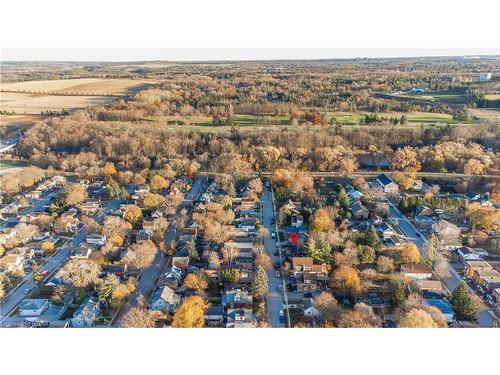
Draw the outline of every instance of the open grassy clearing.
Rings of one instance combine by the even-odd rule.
[[[480,120],[500,121],[500,112],[499,110],[491,109],[469,109],[468,111],[471,116]]]
[[[488,100],[499,100],[500,98],[500,94],[487,94],[486,96],[485,94],[485,99]]]
[[[15,138],[19,136],[19,131],[23,132],[30,127],[37,121],[42,119],[42,116],[32,115],[0,115],[0,134],[2,139],[6,139]]]
[[[13,168],[20,168],[28,166],[28,162],[25,160],[20,160],[4,159],[0,159],[0,170],[8,169]]]

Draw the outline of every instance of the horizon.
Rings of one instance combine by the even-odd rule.
[[[183,49],[175,48],[151,48],[147,49],[139,48],[113,48],[109,49],[97,48],[3,48],[0,52],[2,62],[79,63],[109,63],[196,63],[233,62],[295,61],[311,61],[388,59],[435,58],[492,58],[500,56],[500,49],[495,48],[479,49],[459,49],[433,48],[421,49],[409,48],[405,49],[389,48],[292,48],[187,48]]]

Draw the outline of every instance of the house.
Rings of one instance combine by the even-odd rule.
[[[58,234],[69,233],[76,233],[80,222],[79,219],[74,216],[70,214],[64,214],[60,217],[58,225],[54,227],[54,232]]]
[[[368,209],[364,207],[362,203],[360,201],[356,201],[355,203],[351,205],[351,210],[354,218],[358,220],[364,219],[368,219],[369,215],[370,214]]]
[[[444,290],[442,283],[440,280],[420,279],[415,280],[415,282],[418,286],[421,291],[428,291],[438,293],[442,293]]]
[[[8,255],[19,255],[23,257],[25,259],[32,259],[35,255],[35,251],[34,247],[30,246],[25,246],[21,247],[17,247],[7,252]]]
[[[493,289],[492,295],[494,299],[496,302],[496,304],[500,305],[500,287]]]
[[[482,260],[482,255],[480,255],[480,253],[475,251],[475,249],[465,246],[461,246],[456,250],[457,252],[458,258],[461,263],[465,264],[466,261],[473,260]]]
[[[142,185],[137,185],[134,191],[135,194],[141,196],[149,193],[150,192],[150,188],[149,186],[145,184],[140,184]]]
[[[226,316],[226,328],[254,328],[256,325],[252,310],[251,308],[232,308],[228,310]]]
[[[399,190],[399,186],[389,177],[385,174],[381,174],[375,180],[378,185],[387,193],[394,194],[398,193]]]
[[[233,308],[231,309],[240,308],[245,308],[252,309],[253,299],[252,295],[247,292],[249,291],[243,291],[239,289],[228,291],[222,296],[221,304],[228,309]]]
[[[15,255],[6,255],[0,258],[0,272],[10,273],[20,271],[22,270],[24,261],[24,257],[18,254],[13,254]]]
[[[256,228],[256,219],[254,218],[244,218],[246,219],[241,219],[237,221],[237,227],[242,229],[249,230],[255,230]]]
[[[345,190],[347,194],[351,205],[360,200],[363,195],[361,192],[355,189],[351,186],[350,185],[346,187]]]
[[[172,266],[174,266],[179,268],[183,270],[187,270],[189,266],[189,260],[190,260],[188,256],[175,256],[173,257],[172,258]]]
[[[493,269],[494,270],[476,270],[474,273],[473,278],[476,284],[482,286],[484,286],[486,282],[493,283],[495,283],[500,282],[500,273],[497,271]]]
[[[178,306],[180,302],[181,298],[179,295],[175,294],[175,291],[167,286],[163,286],[156,289],[152,296],[151,295],[149,307],[151,310],[158,311],[167,310],[165,311],[173,312]]]
[[[392,226],[385,221],[380,222],[382,223],[376,225],[375,228],[376,230],[382,238],[389,238],[392,236],[396,236],[397,233],[395,231]]]
[[[204,317],[208,327],[220,327],[222,322],[224,318],[224,307],[222,306],[211,306],[206,310],[205,315]]]
[[[19,315],[25,317],[37,317],[41,315],[49,306],[51,302],[47,299],[23,299],[19,305]]]
[[[78,248],[74,253],[70,255],[70,258],[75,259],[88,259],[93,250],[93,248],[85,244],[81,244]]]
[[[415,280],[430,279],[432,276],[432,272],[429,267],[422,264],[416,263],[405,263],[400,266],[400,270],[405,277],[415,279]]]
[[[433,225],[432,229],[436,236],[440,241],[444,242],[446,246],[451,246],[455,245],[460,244],[459,238],[460,234],[460,229],[455,225],[445,220],[442,219]]]
[[[164,273],[160,276],[159,282],[159,286],[167,286],[171,288],[175,289],[179,286],[182,276],[182,269],[178,267],[174,266],[167,268]]]
[[[80,328],[85,327],[92,327],[100,313],[100,306],[99,302],[96,298],[92,297],[86,299],[75,312],[71,321],[71,326]]]
[[[102,246],[106,243],[107,239],[108,238],[104,235],[92,234],[91,235],[87,235],[86,240],[87,243],[93,245],[98,246]]]
[[[465,271],[464,269],[465,275],[466,275],[471,278],[475,278],[477,273],[479,272],[486,271],[493,271],[493,266],[484,260],[466,260],[465,263]]]
[[[161,224],[163,221],[161,218],[157,217],[147,217],[143,219],[143,221],[142,225],[144,230],[148,230],[153,232],[158,229],[160,228]]]
[[[440,310],[443,315],[448,323],[455,321],[455,313],[451,304],[449,301],[441,299],[425,299],[424,298],[423,303],[427,304],[427,305],[435,307]]]
[[[313,305],[312,300],[311,298],[307,298],[303,299],[303,315],[309,317],[318,317],[320,314],[319,310]]]
[[[415,211],[415,221],[418,226],[422,227],[426,227],[430,228],[433,225],[434,221],[432,217],[434,213],[430,208],[424,205],[420,204],[416,206]]]
[[[311,257],[293,257],[292,262],[294,273],[302,273],[311,270],[313,265],[313,258]]]
[[[292,227],[297,228],[299,228],[304,223],[304,219],[302,215],[298,214],[293,214],[291,218],[291,223]]]
[[[0,245],[4,245],[7,241],[16,237],[16,232],[15,228],[1,228],[0,231]]]
[[[100,202],[95,200],[90,200],[81,204],[80,207],[82,214],[87,215],[94,215],[98,211],[100,206]]]

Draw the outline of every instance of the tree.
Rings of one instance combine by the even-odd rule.
[[[219,269],[220,267],[220,259],[218,253],[215,251],[210,251],[208,255],[208,261],[210,270],[211,269]]]
[[[401,280],[394,280],[391,284],[391,305],[395,307],[401,306],[404,303],[406,299],[405,287],[405,283]]]
[[[326,292],[322,292],[312,300],[312,305],[318,310],[320,315],[324,320],[328,321],[332,321],[336,319],[339,313],[340,308],[338,306],[337,300],[333,297],[331,293]]]
[[[272,267],[272,263],[271,259],[269,255],[262,251],[260,252],[259,252],[255,258],[255,264],[256,266],[260,266],[266,270],[270,270]]]
[[[65,203],[66,205],[71,206],[76,205],[81,203],[87,199],[88,195],[85,189],[82,184],[77,183],[75,183],[70,185],[66,188],[65,195]]]
[[[417,167],[417,155],[416,150],[409,146],[405,146],[397,149],[391,161],[391,168],[398,170],[408,170]]]
[[[126,328],[155,328],[155,319],[153,313],[151,311],[141,307],[134,307],[129,309],[125,315],[123,321],[122,326]]]
[[[122,187],[119,185],[117,181],[111,178],[110,178],[107,183],[106,186],[106,191],[109,197],[113,198],[119,196],[123,191]]]
[[[263,298],[267,295],[268,291],[268,276],[264,268],[260,264],[257,268],[251,287],[252,294],[255,298],[259,299]]]
[[[98,286],[98,291],[99,301],[102,303],[107,303],[111,300],[112,294],[114,290],[120,283],[120,281],[118,277],[114,274],[108,274],[105,279],[100,282]]]
[[[119,284],[113,289],[110,300],[110,304],[112,308],[117,309],[121,307],[129,296],[135,289],[135,285],[129,282],[129,283],[125,284],[121,283]],[[131,279],[133,278],[128,278]]]
[[[358,248],[357,252],[358,258],[361,263],[372,263],[375,261],[376,255],[375,251],[372,247],[364,245],[358,245]]]
[[[183,300],[181,304],[175,313],[173,317],[172,323],[172,327],[177,328],[200,328],[204,327],[205,321],[204,317],[206,309],[208,308],[208,305],[202,297],[198,296],[189,296]]]
[[[106,178],[109,178],[115,175],[117,172],[113,163],[109,162],[110,163],[106,163],[103,168],[103,173]]]
[[[234,259],[238,257],[239,253],[239,250],[229,244],[226,244],[222,249],[221,251],[223,259],[223,262],[228,265],[230,265]]]
[[[336,269],[333,275],[333,282],[338,285],[342,288],[346,288],[355,291],[359,291],[361,288],[361,282],[358,270],[354,268],[344,265],[342,265]]]
[[[477,316],[477,308],[475,304],[471,294],[465,282],[461,281],[459,285],[455,289],[452,293],[451,301],[453,308],[457,315],[457,320],[465,320],[472,321],[476,320]]]
[[[485,166],[480,160],[472,158],[468,160],[465,164],[463,168],[463,170],[465,174],[479,175],[485,174],[486,170]]]
[[[94,284],[98,281],[101,270],[98,264],[94,262],[86,260],[80,259],[70,259],[65,265],[62,270],[63,279],[67,281],[72,284],[76,288],[85,288],[93,284]]]
[[[15,227],[16,238],[23,244],[27,243],[29,241],[39,233],[39,230],[37,226],[30,224],[22,223],[18,223]]]
[[[419,263],[421,260],[421,255],[417,247],[414,243],[407,243],[403,245],[401,254],[402,258],[403,263]]]
[[[162,205],[165,201],[165,197],[161,195],[153,193],[149,193],[151,194],[146,194],[143,198],[143,204],[145,208],[149,209],[153,209],[157,208]]]
[[[168,187],[168,182],[166,179],[159,175],[156,175],[151,178],[150,184],[152,191],[159,191]]]
[[[126,259],[125,262],[131,266],[140,270],[144,269],[148,267],[152,264],[157,252],[157,248],[152,241],[144,241],[146,242],[137,243],[130,246],[129,249],[131,253]]]
[[[226,268],[228,269],[223,269],[221,272],[221,277],[224,283],[232,283],[230,284],[238,283],[240,279],[241,275],[240,270],[236,268]]]
[[[40,270],[40,266],[35,262],[34,261],[32,266],[33,274],[33,282],[38,286],[42,285],[43,281],[43,277]]]
[[[123,239],[128,232],[132,228],[131,224],[124,220],[116,216],[107,216],[104,220],[103,228],[102,229],[102,233],[109,238],[113,236],[117,236]],[[117,246],[121,246],[118,243]]]
[[[380,319],[374,314],[373,309],[369,306],[363,303],[359,303],[355,305],[354,310],[349,310],[342,313],[339,319],[338,323],[338,327],[343,328],[371,328],[380,326]]]
[[[143,216],[142,211],[138,206],[134,205],[127,205],[125,208],[123,218],[129,222],[132,226],[134,226],[143,219]]]
[[[195,240],[192,240],[187,243],[187,247],[188,255],[191,260],[195,260],[199,259],[199,256]]]
[[[381,243],[377,232],[373,225],[370,228],[365,231],[363,241],[364,244],[371,247],[376,249],[379,248]]]
[[[259,194],[262,192],[263,188],[262,182],[260,178],[254,178],[248,182],[248,187],[254,191],[255,191],[255,193]]]
[[[423,310],[419,309],[413,308],[406,314],[405,314],[399,322],[399,326],[405,328],[437,328],[438,326],[437,324],[429,313]]]
[[[392,259],[386,256],[379,256],[379,257],[377,261],[377,269],[379,272],[386,273],[390,273],[394,271],[394,263]]]
[[[321,264],[329,264],[333,261],[332,257],[331,246],[324,240],[317,241],[312,238],[308,241],[306,248],[307,255],[311,257],[316,261]]]
[[[334,224],[329,215],[328,210],[321,208],[316,210],[310,225],[309,230],[311,232],[331,232],[334,228]]]
[[[190,273],[185,277],[183,285],[187,289],[200,291],[202,290],[206,290],[208,287],[208,282],[206,278],[203,273]]]
[[[339,194],[338,195],[338,200],[340,204],[341,207],[343,208],[344,212],[348,212],[350,208],[350,204],[348,195],[347,194],[343,188],[342,188]]]

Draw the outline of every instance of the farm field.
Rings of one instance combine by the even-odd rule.
[[[31,81],[2,84],[1,90],[6,91],[17,92],[21,91],[28,92],[40,92],[50,94],[82,95],[87,96],[117,96],[126,95],[146,88],[156,82],[149,80],[112,79],[86,78],[86,79],[51,80],[43,81]]]
[[[119,97],[105,96],[69,96],[57,95],[35,94],[31,94],[4,92],[0,92],[0,110],[22,114],[38,114],[44,111],[56,111],[76,109],[105,104],[117,99]]]
[[[88,79],[75,79],[19,82],[2,84],[0,95],[0,110],[25,114],[38,114],[44,111],[53,111],[70,110],[105,104],[153,85],[155,82],[151,80],[113,79],[104,79],[90,78]]]

